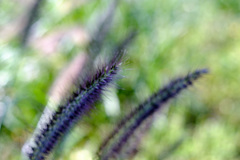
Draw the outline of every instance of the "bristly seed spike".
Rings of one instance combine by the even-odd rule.
[[[208,73],[208,69],[204,69],[200,70],[196,70],[195,72],[188,74],[184,77],[176,79],[172,81],[167,85],[155,93],[147,100],[125,117],[117,126],[110,135],[103,143],[100,148],[98,152],[99,157],[101,160],[116,159],[127,159],[126,157],[127,153],[122,153],[126,150],[128,141],[135,132],[147,118],[152,116],[155,112],[163,107],[166,102],[175,97],[183,90],[190,86],[193,82],[204,74]],[[122,154],[125,154],[125,157],[121,157]]]
[[[44,115],[39,122],[38,126],[33,137],[34,145],[32,141],[30,141],[25,144],[23,148],[23,153],[31,160],[35,160],[44,159],[53,149],[56,145],[67,133],[76,123],[79,120],[92,109],[93,104],[98,100],[99,100],[102,93],[110,84],[114,80],[119,69],[119,63],[121,60],[123,52],[118,52],[110,61],[110,62],[101,68],[93,75],[88,75],[86,80],[82,81],[84,82],[78,86],[77,85],[78,90],[72,93],[72,95],[68,98],[64,104],[63,104],[55,111],[49,115],[50,117],[48,121],[44,121]],[[27,149],[31,147],[31,150]]]

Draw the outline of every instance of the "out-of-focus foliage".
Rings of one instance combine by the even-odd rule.
[[[93,159],[98,148],[103,139],[110,132],[121,117],[134,108],[158,88],[164,85],[175,75],[179,75],[197,68],[208,67],[211,71],[210,75],[199,81],[195,87],[184,93],[164,110],[162,114],[156,117],[152,128],[144,138],[140,151],[134,159],[158,159],[175,143],[184,136],[183,142],[168,155],[165,159],[220,160],[230,159],[235,160],[240,159],[240,107],[240,92],[239,88],[240,74],[240,2],[236,0],[167,0],[156,1],[152,0],[123,0],[118,3],[112,24],[104,42],[100,55],[104,58],[112,49],[134,29],[137,33],[135,40],[127,49],[127,56],[122,73],[124,77],[117,82],[117,87],[109,91],[104,98],[104,103],[98,105],[90,115],[82,120],[65,141],[63,149],[59,148],[59,153],[55,154],[58,159],[74,160],[81,159]],[[16,0],[8,1],[1,1],[0,20],[0,137],[0,154],[2,160],[18,160],[21,156],[21,148],[24,143],[31,135],[49,98],[49,90],[60,72],[78,55],[87,53],[87,47],[102,18],[110,3],[106,0],[57,0],[43,1],[40,11],[33,24],[25,48],[20,46],[19,39],[25,25],[29,12],[34,0]],[[64,83],[59,87],[64,89]]]

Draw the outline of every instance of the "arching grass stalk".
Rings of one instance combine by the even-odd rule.
[[[46,158],[54,148],[68,132],[74,125],[79,120],[90,110],[91,110],[92,106],[96,101],[100,99],[100,95],[101,95],[103,91],[115,78],[120,66],[123,53],[121,52],[116,54],[112,60],[106,65],[100,69],[93,75],[86,75],[89,77],[82,83],[76,87],[76,89],[66,101],[65,103],[60,106],[54,111],[50,115],[49,113],[46,121],[44,122],[40,120],[38,126],[32,139],[25,144],[22,150],[24,154],[28,159],[35,160],[41,160]],[[43,118],[47,118],[44,115]]]
[[[189,74],[184,77],[176,79],[172,81],[167,85],[155,93],[148,99],[142,104],[134,110],[128,115],[118,124],[116,128],[104,142],[101,146],[98,153],[99,159],[103,160],[116,159],[129,159],[128,154],[132,152],[126,149],[130,147],[128,143],[130,138],[134,135],[135,131],[152,115],[158,110],[162,108],[169,100],[175,97],[183,90],[190,86],[193,82],[204,74],[208,72],[205,68],[201,70],[197,70],[194,72]]]

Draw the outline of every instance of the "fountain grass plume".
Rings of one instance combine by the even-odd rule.
[[[43,5],[43,3],[46,1],[42,0],[35,0],[35,1],[28,12],[26,19],[26,23],[24,27],[21,31],[20,36],[20,43],[24,48],[26,44],[30,35],[30,31],[32,26],[34,23],[38,18],[40,10]]]
[[[29,159],[34,160],[41,160],[46,158],[51,152],[54,148],[63,138],[74,125],[79,120],[87,113],[91,110],[93,104],[98,100],[99,100],[102,93],[111,82],[113,82],[119,69],[122,60],[123,52],[118,52],[120,53],[115,54],[108,64],[97,70],[95,74],[91,75],[88,75],[86,79],[82,83],[77,86],[75,91],[71,94],[67,100],[54,111],[50,115],[49,113],[46,121],[44,122],[41,121],[42,118],[47,117],[43,115],[39,122],[32,139],[25,144],[22,150],[23,154]]]
[[[109,32],[113,21],[113,18],[115,14],[118,3],[118,0],[112,0],[108,8],[104,14],[97,18],[100,19],[100,20],[97,25],[96,28],[97,29],[93,35],[92,36],[92,40],[91,40],[87,49],[88,53],[89,53],[91,58],[96,57],[96,54],[102,49],[104,42],[105,38]]]
[[[129,158],[126,148],[128,147],[127,145],[130,138],[146,119],[152,115],[158,110],[162,108],[169,100],[177,96],[181,91],[185,89],[192,84],[196,80],[204,74],[208,73],[208,69],[203,69],[201,70],[197,70],[189,74],[184,77],[178,78],[172,81],[167,85],[155,93],[148,99],[124,118],[117,126],[110,135],[103,143],[100,148],[98,152],[99,159],[103,160],[114,159],[125,159]]]

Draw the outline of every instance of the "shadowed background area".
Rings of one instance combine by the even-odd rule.
[[[123,50],[126,52],[119,80],[104,94],[102,102],[97,104],[94,110],[81,120],[50,158],[66,160],[91,160],[95,158],[98,148],[104,139],[114,128],[121,118],[140,104],[160,87],[166,84],[172,79],[199,68],[208,68],[210,72],[187,91],[183,92],[179,97],[167,104],[162,112],[157,114],[153,117],[152,126],[147,128],[148,132],[141,136],[142,142],[139,146],[139,150],[133,159],[140,160],[150,159],[183,160],[187,159],[196,160],[240,160],[240,107],[240,85],[240,1],[234,0],[154,0],[89,0],[2,0],[0,4],[0,129],[0,155],[3,160],[17,160],[21,158],[21,149],[26,140],[30,138],[46,105],[56,106],[66,99],[76,83],[95,67],[107,61],[116,51]]]

